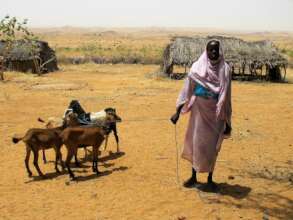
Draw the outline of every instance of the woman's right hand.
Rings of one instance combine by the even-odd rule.
[[[227,122],[226,124],[224,132],[224,135],[230,136],[231,134],[232,128]]]
[[[170,119],[173,124],[176,124],[180,116],[181,111],[184,105],[184,104],[180,105],[176,110],[176,112]]]
[[[170,119],[173,124],[176,124],[179,118],[179,114],[176,112]]]

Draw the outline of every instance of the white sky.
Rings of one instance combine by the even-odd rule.
[[[115,0],[46,0],[0,0],[0,18],[2,18],[7,14],[21,19],[28,18],[30,26],[41,27],[75,26],[98,27],[148,27],[152,26],[165,27],[182,27],[215,28],[234,30],[275,31],[293,31],[293,0],[175,0]]]

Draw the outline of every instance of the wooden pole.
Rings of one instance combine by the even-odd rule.
[[[0,81],[4,81],[4,57],[0,56]]]
[[[283,68],[284,66],[284,72],[285,70],[284,74],[283,81],[285,81],[286,75],[286,65],[284,63]]]
[[[4,81],[4,74],[2,70],[0,70],[0,81]]]

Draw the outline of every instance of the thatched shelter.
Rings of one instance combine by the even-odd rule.
[[[29,72],[36,73],[38,72],[37,67],[42,73],[49,72],[58,70],[57,61],[55,51],[50,48],[47,42],[41,41],[35,41],[33,45],[37,48],[35,50],[35,54],[32,54],[32,44],[23,40],[19,40],[14,43],[10,49],[9,54],[6,58],[5,67],[10,70],[14,70],[24,72]],[[0,56],[3,56],[5,52],[6,42],[4,41],[0,41]],[[35,59],[37,57],[39,59]],[[37,66],[36,63],[37,62]]]
[[[215,36],[210,36],[206,37],[177,37],[172,39],[171,43],[167,45],[163,55],[163,63],[161,67],[163,73],[172,78],[176,78],[178,76],[184,76],[184,74],[173,73],[173,69],[174,65],[182,66],[185,67],[185,74],[187,68],[189,68],[195,60],[197,60],[205,49],[207,42],[213,39],[219,40],[221,42],[226,60],[232,68],[234,79],[242,79],[246,80],[257,79],[262,79],[272,81],[281,81],[285,80],[286,70],[288,63],[286,59],[280,54],[275,46],[269,41],[263,41],[249,42],[239,39],[231,37]]]

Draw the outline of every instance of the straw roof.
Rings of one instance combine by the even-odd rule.
[[[199,58],[199,57],[205,49],[208,41],[214,39],[220,41],[222,46],[226,62],[235,64],[236,63],[241,63],[245,62],[248,63],[257,61],[263,63],[269,63],[274,66],[287,65],[287,60],[280,54],[275,46],[269,41],[261,41],[249,42],[239,39],[233,37],[215,36],[210,36],[206,37],[179,37],[173,38],[171,43],[167,46],[164,52],[162,69],[164,73],[170,74],[171,68],[174,65],[191,66],[192,63]]]
[[[28,64],[26,63],[31,61],[37,56],[41,59],[42,63],[45,63],[45,71],[54,71],[58,69],[55,51],[50,48],[47,42],[43,41],[28,42],[23,40],[19,40],[14,42],[9,52],[8,56],[6,56],[7,61],[6,64],[10,63],[11,70],[16,68],[13,67],[17,64],[18,67],[16,69],[22,71],[22,68],[19,68],[19,66]],[[5,51],[6,43],[5,41],[0,41],[0,56],[3,56]],[[23,69],[30,69],[30,67],[26,67]],[[32,46],[32,42],[33,44],[35,46]],[[34,48],[36,49],[31,49]]]
[[[13,44],[9,54],[7,58],[10,60],[17,60],[19,61],[30,60],[34,58],[34,54],[32,52],[32,45],[30,42],[22,41],[24,40],[20,40],[13,43]],[[37,56],[39,56],[41,51],[44,50],[49,50],[51,53],[52,49],[50,47],[49,49],[48,43],[43,41],[36,41],[35,43],[36,47],[35,51]],[[6,42],[4,41],[0,41],[0,55],[3,55],[4,49],[6,45]]]

